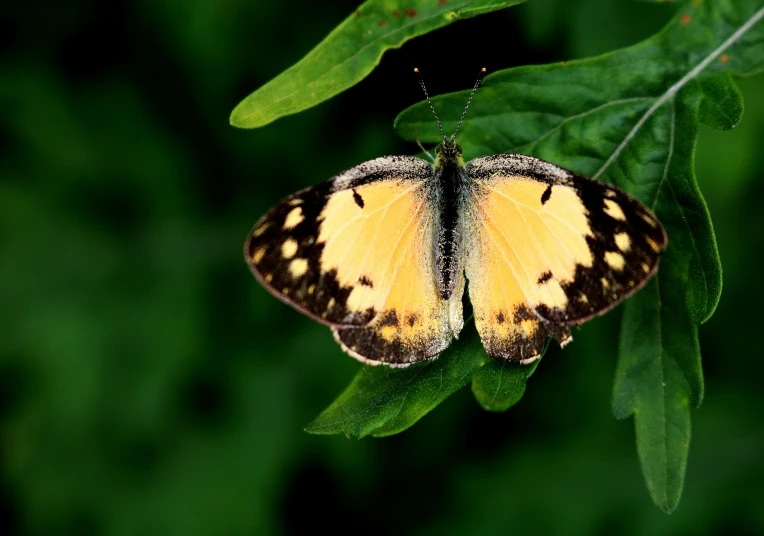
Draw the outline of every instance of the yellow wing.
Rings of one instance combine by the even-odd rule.
[[[538,357],[547,338],[554,337],[563,345],[570,340],[569,325],[582,323],[595,315],[602,314],[643,286],[656,269],[660,254],[668,242],[663,229],[649,209],[621,190],[574,174],[544,161],[521,155],[502,154],[475,159],[467,165],[469,192],[466,208],[466,272],[476,325],[487,352],[493,357],[530,362]]]
[[[273,294],[302,312],[332,327],[335,338],[349,354],[363,361],[375,364],[381,362],[401,366],[433,357],[445,349],[462,327],[461,299],[441,300],[437,287],[434,267],[434,211],[431,199],[432,168],[426,161],[413,157],[383,157],[361,164],[322,184],[298,193],[279,204],[256,224],[245,245],[245,257],[255,276]]]

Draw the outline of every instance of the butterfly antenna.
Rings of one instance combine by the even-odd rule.
[[[422,76],[418,68],[414,68],[414,72],[419,76],[419,81],[433,114],[434,114],[437,123],[442,137],[445,144],[447,141],[446,135],[445,135],[440,121],[435,110],[425,86]]]
[[[454,133],[451,138],[451,142],[455,141],[456,136],[458,133],[465,117],[470,104],[472,99],[482,80],[486,72],[486,68],[482,68],[476,81],[472,91],[469,97],[466,105],[456,129]]]

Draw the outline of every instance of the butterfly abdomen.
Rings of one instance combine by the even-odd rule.
[[[464,177],[464,165],[459,161],[449,158],[442,158],[437,164],[435,174],[436,204],[438,216],[438,224],[436,230],[435,250],[438,288],[442,299],[448,300],[453,293],[458,276],[462,234],[460,218]]]

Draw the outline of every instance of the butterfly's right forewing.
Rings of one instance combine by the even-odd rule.
[[[257,223],[245,245],[245,256],[255,276],[275,295],[301,311],[332,327],[336,338],[347,352],[361,360],[403,365],[435,356],[449,344],[453,331],[449,324],[449,302],[440,298],[434,272],[433,245],[435,217],[432,201],[432,168],[426,161],[413,157],[383,157],[361,164],[325,183],[298,193],[279,204]]]
[[[548,337],[554,337],[563,343],[570,339],[567,326],[581,323],[596,315],[602,314],[643,286],[655,270],[667,240],[661,225],[648,208],[621,190],[574,174],[553,164],[523,155],[501,154],[476,159],[468,163],[469,193],[466,211],[467,231],[466,269],[476,325],[490,356],[506,359],[526,361],[539,355]]]

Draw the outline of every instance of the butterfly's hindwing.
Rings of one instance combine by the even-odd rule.
[[[657,267],[659,255],[666,245],[665,233],[653,214],[645,206],[622,191],[574,174],[544,161],[521,155],[502,154],[475,159],[467,165],[468,184],[466,198],[466,272],[477,327],[489,355],[506,359],[531,360],[539,354],[548,335],[566,343],[570,336],[566,326],[581,323],[608,310],[642,286]]]
[[[449,301],[440,299],[433,264],[434,213],[431,196],[432,167],[426,162],[414,157],[385,157],[366,162],[321,185],[302,191],[277,205],[254,228],[245,246],[245,256],[254,274],[274,295],[333,328],[336,338],[351,355],[365,361],[407,364],[436,355],[451,343],[455,321],[449,319]]]

